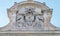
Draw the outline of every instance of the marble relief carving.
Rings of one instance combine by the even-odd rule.
[[[48,6],[43,3],[42,3],[35,1],[25,1],[21,2],[18,3],[16,1],[15,4],[11,7],[7,9],[7,12],[9,20],[8,26],[7,24],[5,27],[1,28],[1,31],[19,31],[17,32],[22,31],[27,31],[28,29],[28,32],[33,31],[31,32],[35,31],[33,32],[39,31],[37,32],[44,30],[54,30],[59,29],[55,26],[51,24],[53,23],[49,22],[51,21],[52,13],[53,9],[49,8]]]
[[[16,13],[16,22],[17,28],[21,28],[19,29],[23,28],[21,29],[26,28],[24,29],[28,28],[31,29],[28,27],[32,27],[34,29],[35,28],[39,29],[40,28],[41,29],[43,27],[41,27],[43,20],[43,14],[41,14],[43,13],[39,14],[35,12],[37,11],[33,10],[35,8],[27,8],[27,10],[25,9],[24,13],[18,13],[20,12],[19,9]],[[41,12],[41,11],[40,10],[40,12]]]

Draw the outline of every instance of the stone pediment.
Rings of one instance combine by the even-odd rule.
[[[52,9],[50,9],[47,5],[46,7],[45,3],[41,3],[36,1],[25,1],[23,2],[17,3],[15,2],[14,6],[10,7],[12,8],[7,9],[8,16],[10,21],[8,25],[2,28],[1,27],[1,31],[36,31],[49,30],[57,30],[57,28],[50,23],[50,22],[52,15]]]

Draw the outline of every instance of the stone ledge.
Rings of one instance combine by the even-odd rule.
[[[60,33],[60,31],[0,31],[0,33]]]
[[[60,33],[0,33],[0,36],[60,36]]]

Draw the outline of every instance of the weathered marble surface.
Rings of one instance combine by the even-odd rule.
[[[46,31],[34,32],[23,32],[17,31],[19,32],[16,31],[14,32],[0,32],[0,36],[60,36],[60,31]]]
[[[52,9],[51,9],[44,4],[46,3],[35,2],[37,1],[27,0],[29,1],[20,2],[22,3],[17,3],[15,2],[14,6],[10,7],[12,8],[7,9],[7,13],[10,21],[9,24],[1,28],[0,29],[0,36],[60,36],[60,31],[57,27],[53,26],[50,22],[52,15]]]
[[[34,1],[30,0],[32,1],[28,0],[30,1],[25,1],[20,3],[16,3],[15,1],[15,3],[11,8],[7,9],[7,13],[10,21],[8,24],[9,25],[3,26],[5,27],[0,28],[0,36],[60,36],[60,32],[57,27],[53,26],[50,22],[52,15],[52,9],[51,9],[44,4],[46,3],[42,3]]]

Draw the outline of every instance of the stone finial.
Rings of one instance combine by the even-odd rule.
[[[26,0],[29,1],[34,1],[32,0]]]
[[[46,5],[45,1],[44,3],[43,1],[43,5]]]
[[[16,2],[14,2],[14,5],[18,3]]]

